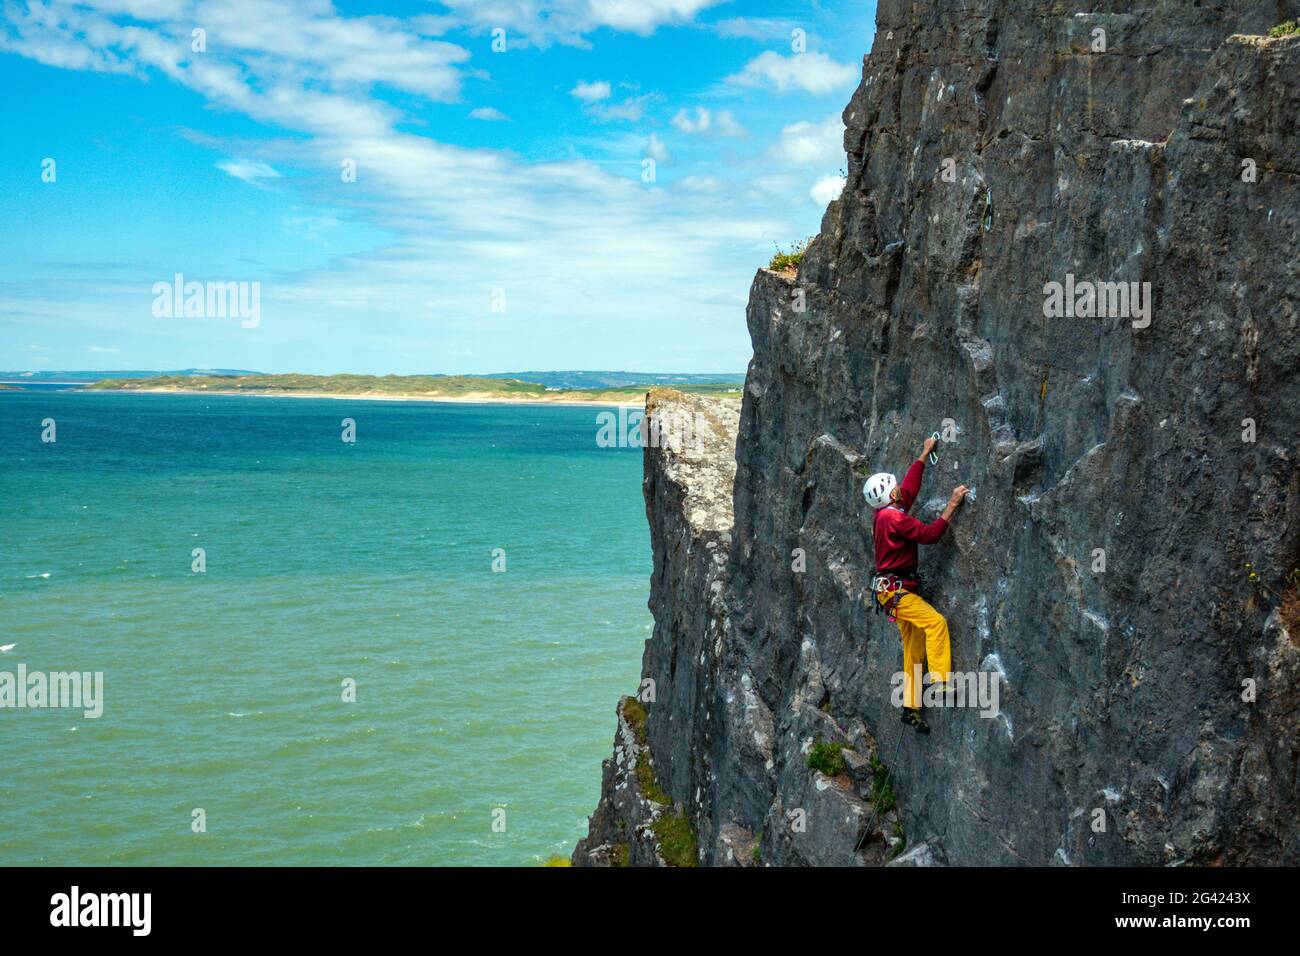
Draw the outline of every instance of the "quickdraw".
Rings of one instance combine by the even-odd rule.
[[[891,623],[896,621],[895,609],[905,591],[903,585],[903,579],[897,575],[891,574],[878,574],[873,576],[872,581],[873,601],[876,613],[883,613]],[[878,597],[883,594],[890,594],[889,600],[882,602]]]

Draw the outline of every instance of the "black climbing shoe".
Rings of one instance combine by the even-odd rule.
[[[920,711],[908,708],[904,708],[901,718],[901,722],[911,727],[920,733],[927,735],[931,732],[928,723],[920,716]]]

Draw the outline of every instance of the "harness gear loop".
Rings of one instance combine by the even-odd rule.
[[[905,591],[902,578],[895,574],[877,574],[873,575],[872,581],[873,601],[876,613],[884,613],[889,621],[896,622],[896,617],[895,611],[898,603]],[[892,596],[883,604],[879,599],[880,594],[888,594]]]

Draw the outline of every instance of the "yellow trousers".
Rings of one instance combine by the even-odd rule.
[[[951,657],[949,631],[945,618],[918,595],[903,591],[893,610],[902,640],[904,681],[904,707],[920,708],[922,689],[919,685],[923,658],[928,664],[931,681],[947,682],[951,675]],[[881,604],[888,604],[891,594],[876,594]]]

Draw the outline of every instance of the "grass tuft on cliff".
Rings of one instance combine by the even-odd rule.
[[[1300,36],[1300,24],[1295,20],[1290,20],[1279,24],[1270,29],[1268,35],[1272,38],[1282,38],[1296,36]]]
[[[643,748],[638,754],[635,771],[641,793],[652,802],[663,805],[668,805],[672,803],[671,797],[659,787],[656,776],[650,762],[647,750]]]
[[[697,837],[691,824],[684,813],[677,811],[663,814],[650,825],[660,844],[660,852],[667,865],[679,867],[697,867],[699,862]]]
[[[776,252],[770,261],[768,268],[772,271],[783,272],[797,269],[801,263],[810,242],[812,238],[807,238],[792,246],[789,252],[782,251],[778,243],[776,247]]]
[[[906,848],[906,833],[901,821],[895,820],[893,828],[893,835],[898,842],[892,848],[887,855],[887,859],[891,860],[896,858],[903,853]]]
[[[873,755],[869,763],[869,768],[872,774],[871,799],[873,807],[878,815],[883,815],[896,808],[896,798],[893,790],[891,777],[888,768]]]
[[[820,772],[827,776],[835,777],[846,772],[847,767],[843,754],[844,744],[821,741],[817,741],[813,745],[807,757],[806,763],[809,769]]]
[[[628,696],[623,699],[623,714],[626,721],[633,730],[639,745],[646,746],[646,723],[648,715],[644,705],[635,697]]]
[[[650,758],[647,739],[646,724],[648,715],[644,705],[636,697],[624,697],[622,704],[623,716],[633,731],[639,748],[635,769],[636,778],[641,792],[646,798],[657,804],[668,805],[672,803],[671,797],[659,787]]]
[[[553,855],[543,863],[543,867],[571,867],[571,862],[569,858],[558,855]]]
[[[694,830],[683,811],[674,809],[663,813],[650,825],[660,844],[660,852],[669,866],[698,867],[698,841]],[[650,759],[646,733],[647,710],[641,701],[634,697],[625,697],[622,702],[623,716],[633,731],[640,747],[635,768],[636,779],[642,795],[653,802],[665,806],[672,806],[672,798],[659,787]],[[615,866],[627,866],[628,848],[626,844],[615,845]]]

